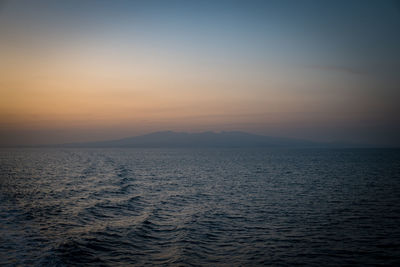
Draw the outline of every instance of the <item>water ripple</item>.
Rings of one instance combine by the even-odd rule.
[[[59,266],[203,266],[312,265],[400,265],[400,260],[400,157],[400,150],[343,150],[311,149],[305,150],[181,149],[9,149],[0,152],[0,265]]]

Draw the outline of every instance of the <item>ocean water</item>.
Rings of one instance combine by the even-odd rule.
[[[400,150],[380,149],[146,149],[93,149],[20,148],[0,150],[0,266],[142,266],[146,265],[181,266],[250,266],[303,264],[308,266],[400,264]]]

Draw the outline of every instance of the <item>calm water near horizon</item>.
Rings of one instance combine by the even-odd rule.
[[[392,149],[154,149],[14,148],[0,150],[0,265],[13,266],[21,265],[46,266],[141,266],[145,265],[214,266],[311,265],[317,266],[336,265],[400,264],[400,150]]]

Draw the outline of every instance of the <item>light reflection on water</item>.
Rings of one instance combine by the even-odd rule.
[[[295,264],[320,265],[400,263],[400,163],[400,151],[363,149],[355,150],[301,149],[294,150],[220,149],[48,149],[5,149],[0,152],[0,265],[111,265],[209,265],[216,266],[282,264]]]

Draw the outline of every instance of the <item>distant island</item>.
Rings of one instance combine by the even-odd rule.
[[[349,146],[349,145],[334,143],[322,143],[305,140],[288,138],[274,137],[260,135],[237,131],[207,132],[194,133],[165,131],[160,131],[138,136],[114,140],[90,142],[72,143],[60,144],[54,146],[71,147],[140,147],[145,148],[168,147],[323,147],[332,146],[336,147]]]

